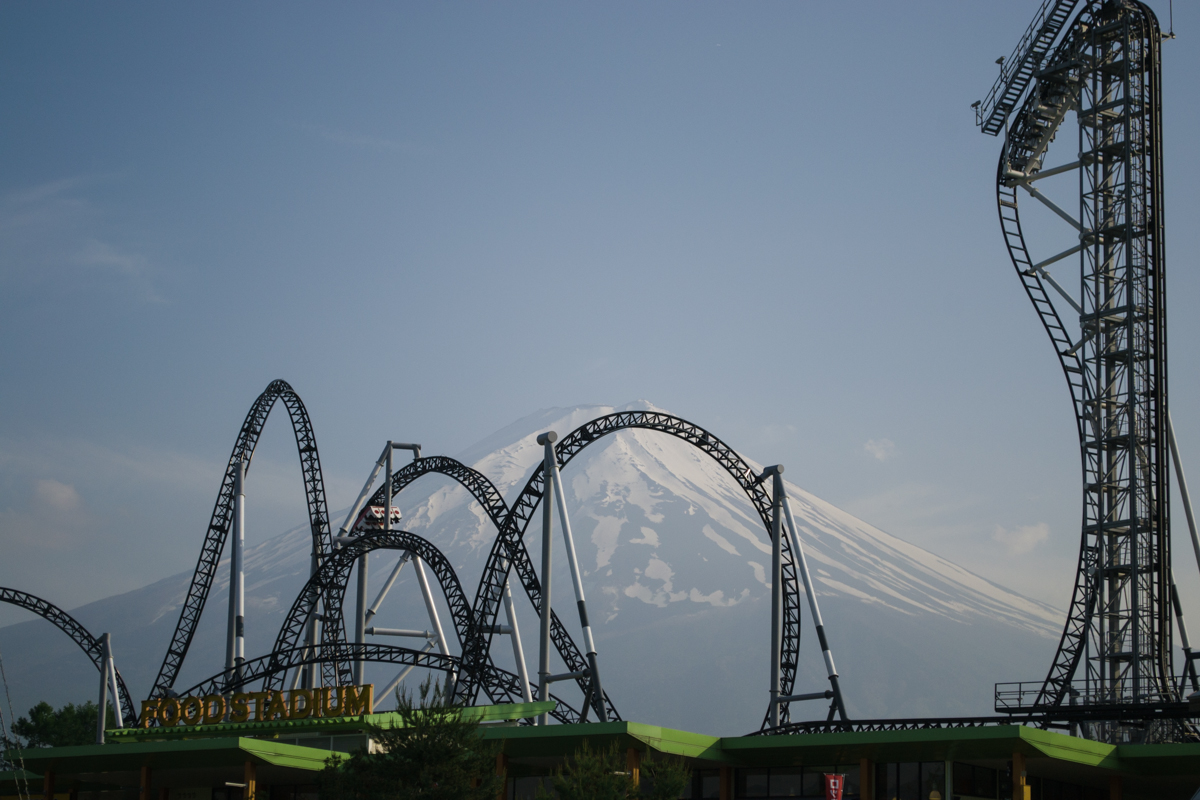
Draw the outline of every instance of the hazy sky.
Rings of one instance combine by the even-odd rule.
[[[420,441],[428,454],[453,453],[536,408],[645,399],[705,426],[760,463],[784,463],[796,483],[874,524],[1038,598],[1065,604],[1078,548],[1080,467],[1071,406],[1059,366],[1006,256],[996,219],[993,183],[1000,142],[977,132],[969,104],[984,95],[1039,3],[956,2],[156,4],[0,3],[0,581],[70,607],[193,567],[232,441],[251,402],[273,377],[290,380],[310,408],[333,509],[348,506],[386,438]],[[1200,5],[1181,2],[1163,60],[1172,407],[1187,465],[1200,483],[1200,334],[1199,217]],[[305,512],[290,428],[276,412],[256,458],[250,540],[300,524]],[[1176,567],[1200,618],[1200,584],[1179,512]],[[1074,150],[1073,118],[1052,154]],[[1069,236],[1049,225],[1043,254]],[[1151,1],[1166,26],[1167,0]]]

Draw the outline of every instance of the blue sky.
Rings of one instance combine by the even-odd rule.
[[[975,130],[969,103],[982,97],[1037,7],[1037,2],[281,4],[0,4],[0,580],[70,607],[192,567],[228,453],[248,405],[273,377],[289,379],[305,400],[315,423],[333,508],[348,506],[385,439],[420,440],[428,453],[453,453],[538,407],[647,400],[707,427],[758,462],[783,462],[797,483],[872,523],[1045,601],[1066,602],[1079,538],[1079,462],[1071,409],[1060,370],[1006,257],[995,217],[993,179],[1000,142]],[[1182,3],[1164,53],[1172,408],[1189,468],[1200,482],[1197,238],[1200,6]],[[259,452],[251,538],[280,532],[305,518],[288,426],[273,419]],[[1200,589],[1179,513],[1177,570],[1193,600]],[[1167,2],[1151,2],[1166,24]]]

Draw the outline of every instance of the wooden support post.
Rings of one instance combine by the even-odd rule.
[[[159,800],[170,800],[170,789],[167,787],[161,787],[159,794]]]
[[[254,800],[256,793],[256,765],[253,761],[248,759],[244,765],[244,776],[243,781],[245,785],[243,792],[243,800]]]
[[[627,748],[627,771],[629,772],[631,780],[634,786],[640,787],[640,775],[641,755],[640,751],[635,748]]]
[[[497,754],[496,759],[496,773],[501,779],[501,786],[497,796],[497,800],[504,800],[507,796],[507,770],[508,760],[506,755],[502,752]]]
[[[862,758],[859,763],[859,774],[860,796],[864,800],[874,800],[875,795],[874,782],[874,763],[870,759]]]
[[[1031,800],[1031,788],[1028,782],[1027,777],[1026,764],[1024,755],[1019,752],[1014,752],[1012,762],[1012,772],[1013,800]]]
[[[54,800],[55,779],[55,775],[52,769],[45,769],[43,776],[43,794],[44,800]]]
[[[719,800],[734,800],[734,772],[733,768],[727,765],[720,765],[720,779]]]
[[[1122,800],[1123,792],[1122,779],[1120,775],[1113,775],[1109,777],[1109,796],[1110,800]]]
[[[143,765],[140,770],[140,783],[139,800],[152,800],[152,787],[151,778],[152,774],[150,765]]]

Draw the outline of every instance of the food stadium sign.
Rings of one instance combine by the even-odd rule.
[[[359,686],[329,687],[283,691],[238,692],[231,695],[213,695],[160,698],[141,701],[140,727],[148,728],[155,724],[170,727],[182,725],[192,726],[231,723],[299,720],[317,717],[341,718],[373,713],[373,683]]]

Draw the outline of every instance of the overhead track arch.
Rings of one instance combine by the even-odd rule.
[[[546,480],[542,464],[538,464],[511,508],[492,548],[477,590],[473,617],[477,624],[473,634],[463,645],[464,678],[457,686],[459,700],[470,703],[481,686],[474,682],[490,650],[490,641],[508,571],[523,547],[523,537],[545,492]],[[652,430],[676,437],[709,455],[732,477],[747,495],[763,523],[769,540],[772,535],[772,500],[762,485],[761,478],[740,455],[710,432],[684,419],[660,412],[630,411],[606,415],[584,424],[559,441],[556,448],[561,469],[589,445],[608,435],[630,429]],[[795,562],[785,536],[782,541],[783,557],[783,635],[781,641],[781,694],[790,695],[794,685],[800,639],[799,586]],[[572,671],[585,672],[588,664],[581,657],[578,664],[567,663]],[[785,702],[781,707],[781,721],[789,720],[789,706]],[[620,718],[609,703],[608,715],[611,720]],[[578,679],[581,691],[587,692],[586,677]],[[769,710],[763,721],[764,728],[769,724]],[[566,657],[572,653],[561,648],[559,652]]]
[[[100,640],[94,636],[80,623],[69,614],[53,604],[34,595],[13,588],[0,587],[0,601],[11,604],[32,612],[49,621],[69,636],[87,655],[103,676],[104,673],[104,653]],[[138,714],[124,681],[118,670],[116,676],[119,693],[119,712],[127,726],[136,726]]]
[[[331,551],[331,539],[327,506],[320,461],[312,425],[303,402],[286,380],[274,380],[258,397],[247,414],[232,451],[206,533],[198,562],[173,635],[150,696],[162,697],[173,687],[192,641],[211,588],[230,528],[233,514],[235,480],[239,463],[245,462],[248,470],[265,422],[276,402],[282,400],[289,413],[299,454],[307,504],[313,551],[318,562]]]

